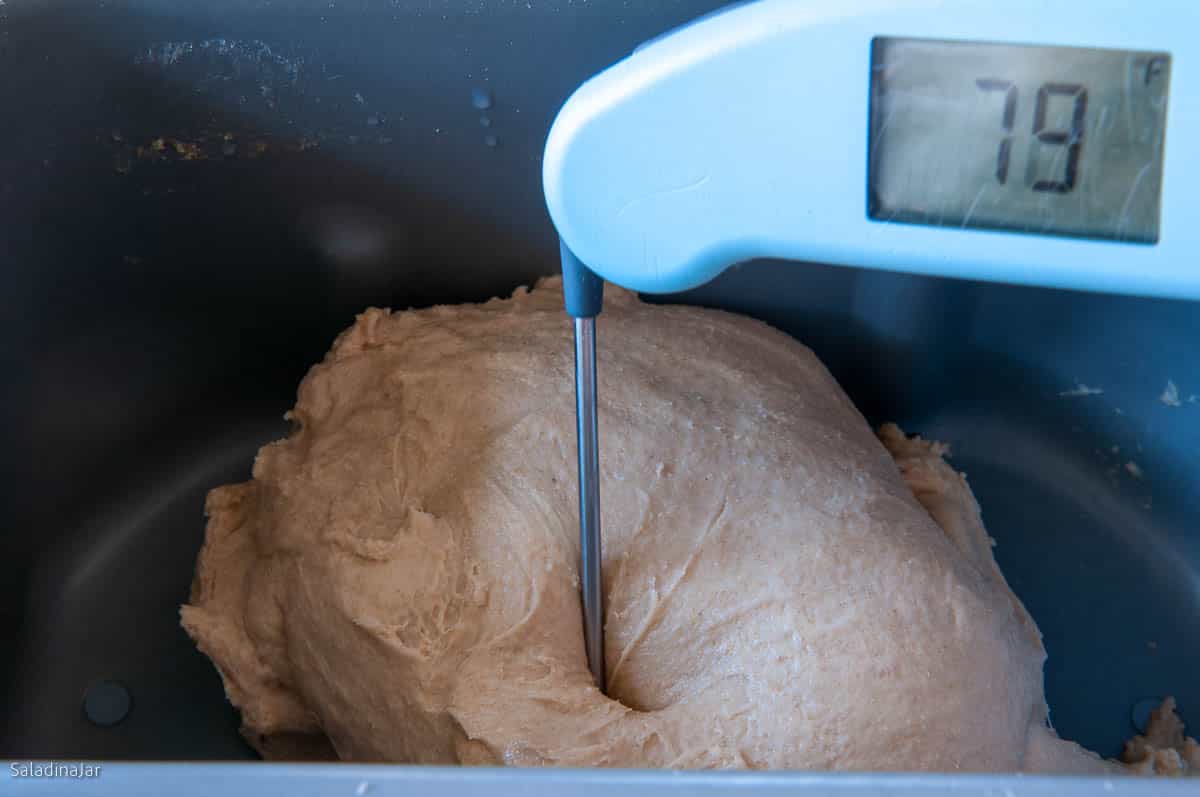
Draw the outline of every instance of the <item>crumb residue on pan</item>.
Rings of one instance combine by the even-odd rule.
[[[1059,395],[1063,397],[1078,397],[1104,394],[1103,388],[1089,386],[1083,383],[1077,382],[1075,386],[1071,389],[1059,392]]]
[[[1177,385],[1172,380],[1168,380],[1164,389],[1160,395],[1159,400],[1165,405],[1171,407],[1181,407],[1182,403]]]

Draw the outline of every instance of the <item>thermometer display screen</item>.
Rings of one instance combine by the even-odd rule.
[[[1034,234],[1075,236],[1151,244],[1158,240],[1170,59],[1168,53],[889,38],[875,38],[872,48],[871,75],[868,213],[871,219],[965,228],[992,228]]]

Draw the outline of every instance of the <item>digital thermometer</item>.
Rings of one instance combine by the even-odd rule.
[[[605,688],[597,415],[595,317],[601,309],[602,278],[641,292],[672,292],[699,286],[737,262],[765,257],[1028,284],[1200,299],[1200,202],[1195,199],[1200,131],[1200,46],[1194,42],[1200,16],[1192,0],[1137,4],[1113,0],[950,2],[927,0],[761,0],[704,18],[651,42],[583,85],[564,105],[549,134],[543,165],[544,190],[551,216],[561,238],[566,308],[575,319],[582,603],[587,660],[600,690]]]
[[[1200,6],[1183,0],[1134,5],[1113,0],[1045,3],[1026,0],[979,3],[881,0],[835,3],[763,0],[707,17],[649,43],[583,85],[565,104],[550,132],[544,158],[544,187],[550,214],[566,247],[599,277],[636,290],[667,293],[699,286],[733,263],[766,257],[1027,284],[1200,299],[1200,204],[1194,191],[1200,177],[1200,59],[1194,37],[1200,28]]]

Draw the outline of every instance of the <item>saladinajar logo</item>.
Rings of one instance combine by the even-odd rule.
[[[81,762],[26,761],[24,762],[12,762],[9,766],[10,775],[15,778],[93,778],[101,776],[101,764]]]

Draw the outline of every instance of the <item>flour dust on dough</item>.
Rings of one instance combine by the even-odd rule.
[[[268,758],[549,766],[1108,772],[1121,768],[1058,738],[1049,727],[1042,685],[1043,649],[1037,627],[1001,577],[971,491],[935,446],[886,427],[878,438],[816,357],[797,341],[757,321],[713,310],[647,305],[612,287],[599,323],[599,381],[608,697],[594,688],[585,662],[579,601],[572,345],[558,279],[505,300],[400,313],[368,309],[303,380],[291,417],[296,431],[259,451],[251,482],[215,489],[208,498],[209,523],[183,625],[219,670],[248,740]]]

